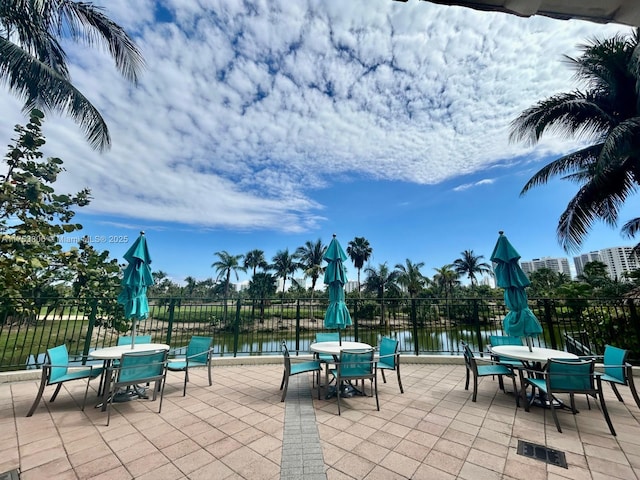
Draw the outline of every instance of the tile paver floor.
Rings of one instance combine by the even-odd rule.
[[[528,414],[523,408],[516,409],[514,398],[497,389],[498,382],[489,377],[480,379],[478,401],[473,404],[470,392],[464,390],[464,365],[403,363],[402,374],[405,393],[400,395],[395,377],[379,383],[380,412],[375,410],[375,399],[359,397],[344,399],[341,417],[337,415],[336,399],[318,400],[315,391],[310,395],[311,376],[292,376],[286,403],[280,403],[281,364],[214,366],[213,387],[208,387],[205,370],[193,371],[186,398],[182,396],[182,377],[169,371],[162,412],[157,414],[158,402],[140,400],[114,405],[110,427],[105,426],[106,414],[94,407],[96,382],[92,382],[87,407],[83,413],[79,407],[83,392],[82,381],[66,383],[54,404],[47,403],[54,388],[47,388],[44,399],[32,418],[24,417],[37,391],[38,380],[0,384],[0,474],[19,468],[22,479],[256,479],[430,479],[506,480],[513,479],[638,479],[640,474],[640,413],[627,388],[620,389],[626,403],[618,402],[607,384],[604,394],[618,437],[611,436],[596,401],[591,400],[591,411],[584,396],[575,398],[580,413],[558,412],[564,433],[557,432],[549,412],[534,406]],[[565,451],[569,469],[553,466],[515,453],[519,439]]]

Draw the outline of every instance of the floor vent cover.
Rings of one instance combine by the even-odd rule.
[[[543,461],[549,464],[569,469],[568,468],[565,453],[561,451],[549,448],[544,446],[521,440],[518,439],[517,454]]]
[[[19,470],[15,469],[8,472],[2,473],[0,473],[0,480],[19,480],[20,476],[19,475]]]

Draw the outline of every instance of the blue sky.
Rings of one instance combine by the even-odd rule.
[[[259,247],[269,260],[281,248],[293,251],[307,240],[329,242],[334,232],[344,247],[356,236],[366,236],[373,249],[372,265],[424,261],[423,274],[433,276],[433,269],[452,262],[466,249],[489,258],[500,229],[504,231],[525,260],[543,256],[566,256],[555,239],[557,220],[576,187],[558,180],[520,197],[521,186],[546,162],[583,144],[587,139],[569,141],[550,136],[535,146],[508,143],[509,123],[526,107],[553,94],[577,88],[561,55],[577,55],[576,46],[590,38],[630,32],[628,27],[534,17],[529,19],[414,1],[404,3],[387,0],[331,0],[234,2],[210,0],[137,1],[119,0],[105,2],[106,12],[136,38],[148,65],[137,88],[125,83],[102,51],[67,45],[73,82],[102,111],[112,134],[112,150],[102,154],[91,151],[76,124],[53,113],[45,121],[46,154],[63,158],[67,170],[55,185],[62,193],[91,188],[94,199],[76,217],[97,247],[120,259],[140,230],[146,231],[154,267],[179,282],[189,275],[202,279],[216,275],[210,266],[221,249],[237,255]],[[26,123],[17,100],[4,90],[0,92],[1,138],[10,139],[14,123]],[[583,251],[636,243],[619,236],[619,230],[599,224],[586,239]],[[623,222],[637,215],[638,199],[633,197],[620,215]]]

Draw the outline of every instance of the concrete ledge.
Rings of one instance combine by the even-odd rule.
[[[219,366],[265,365],[270,364],[283,364],[283,357],[280,355],[263,355],[259,356],[219,357],[212,358],[212,367]],[[401,355],[401,364],[439,364],[460,365],[464,364],[464,358],[460,356],[430,355]],[[14,382],[39,380],[41,377],[41,369],[30,369],[5,372],[0,372],[0,384]],[[296,359],[307,360],[312,359],[312,355],[307,354],[290,357],[295,361]]]

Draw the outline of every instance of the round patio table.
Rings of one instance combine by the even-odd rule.
[[[330,341],[326,342],[317,342],[310,345],[310,349],[312,352],[333,355],[335,362],[339,361],[341,351],[346,350],[348,351],[353,350],[373,350],[372,346],[366,343],[349,341]],[[341,394],[344,397],[352,396],[355,394],[362,394],[362,392],[350,384],[342,389]],[[337,392],[334,386],[328,387],[328,377],[329,371],[327,366],[325,377],[325,385],[328,389],[326,399],[332,398]]]
[[[532,370],[542,371],[549,359],[568,360],[579,360],[578,356],[572,353],[560,350],[540,347],[532,347],[530,352],[528,346],[510,345],[500,345],[490,348],[491,353],[504,357],[522,361],[525,367]],[[543,395],[533,398],[533,403],[544,408],[565,408],[564,402],[551,401]],[[527,401],[524,394],[524,390],[522,386],[522,372],[520,372],[521,382],[521,390],[523,390],[523,400]]]
[[[121,358],[123,354],[134,352],[145,352],[161,350],[169,350],[170,348],[169,344],[151,343],[139,343],[141,344],[115,346],[98,349],[89,353],[88,356],[95,359],[100,359],[104,361],[103,369],[98,390],[98,396],[103,395],[107,380],[106,375],[107,370],[113,361]],[[106,410],[106,404],[104,401],[95,406],[104,410]]]

